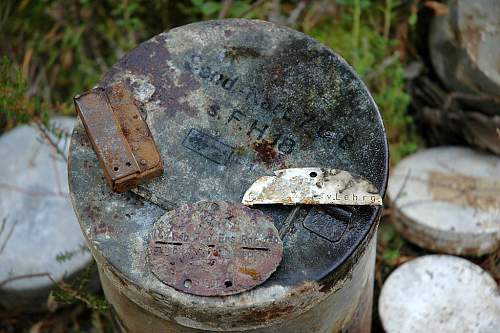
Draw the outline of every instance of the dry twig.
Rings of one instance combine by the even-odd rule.
[[[4,241],[3,244],[0,245],[0,255],[1,255],[5,248],[7,244],[7,243],[12,235],[15,227],[15,223],[14,222],[10,230],[6,236]],[[6,216],[2,221],[2,224],[0,228],[0,236],[4,231],[6,226],[7,220]]]
[[[20,275],[7,278],[0,282],[0,288],[1,288],[8,283],[12,282],[13,281],[24,279],[27,279],[37,277],[48,277],[51,281],[55,283],[54,279],[51,277],[50,273],[46,272],[42,272],[44,273],[37,273]]]
[[[234,0],[224,0],[223,2],[223,6],[219,14],[218,18],[220,19],[224,19],[227,15],[232,5],[233,1]]]
[[[65,152],[61,149],[60,148],[58,142],[55,141],[51,138],[49,129],[46,126],[39,122],[36,122],[35,125],[41,134],[42,137],[45,141],[47,143],[52,147],[57,154],[63,158],[66,163],[67,161],[67,157]]]
[[[270,0],[257,0],[246,10],[240,15],[240,18],[242,18],[244,17],[262,5],[268,1]]]

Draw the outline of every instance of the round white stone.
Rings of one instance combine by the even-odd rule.
[[[33,274],[48,273],[55,281],[83,270],[91,261],[91,256],[86,247],[84,239],[70,202],[67,179],[67,164],[63,157],[57,154],[55,148],[45,141],[36,126],[25,125],[16,128],[0,137],[0,285],[0,304],[5,307],[39,306],[46,300],[53,283],[47,276],[17,279],[4,283],[9,279]],[[75,119],[64,117],[52,119],[51,124],[67,133],[71,133]],[[62,151],[68,151],[70,137],[59,139],[52,137]],[[68,260],[61,262],[56,259],[57,255],[73,253]]]
[[[390,176],[387,194],[394,210],[393,221],[397,229],[409,240],[424,248],[445,253],[463,255],[482,255],[493,252],[500,247],[500,158],[494,155],[484,153],[463,147],[438,147],[421,151],[402,160],[395,168]]]
[[[384,328],[387,333],[428,333],[432,332],[447,333],[500,333],[500,294],[495,281],[488,273],[478,266],[462,258],[446,255],[430,255],[415,259],[397,268],[389,277],[383,286],[379,300],[379,313]]]

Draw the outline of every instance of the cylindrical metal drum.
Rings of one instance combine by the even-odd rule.
[[[112,307],[118,329],[123,332],[267,332],[296,333],[370,332],[376,230],[381,211],[381,206],[352,206],[306,205],[298,207],[279,205],[253,206],[272,218],[283,239],[283,259],[275,272],[261,285],[238,294],[227,296],[197,296],[174,289],[157,278],[148,259],[148,246],[154,224],[166,212],[186,204],[217,200],[239,203],[248,187],[259,177],[273,174],[273,170],[296,167],[332,167],[360,175],[371,181],[382,195],[385,191],[388,167],[388,149],[381,117],[373,100],[365,86],[345,61],[321,44],[299,32],[262,21],[225,20],[198,23],[180,27],[154,37],[124,56],[99,83],[102,88],[121,82],[130,88],[157,145],[165,168],[164,174],[130,192],[118,194],[109,189],[82,124],[77,125],[73,134],[69,160],[69,180],[73,204],[84,234],[97,261],[105,294]],[[220,241],[224,241],[224,231],[220,230]]]

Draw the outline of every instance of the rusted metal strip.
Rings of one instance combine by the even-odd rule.
[[[163,164],[153,138],[146,123],[142,118],[139,109],[135,103],[132,93],[122,82],[110,87],[104,88],[96,88],[74,98],[76,110],[84,125],[88,136],[96,153],[109,185],[115,192],[124,192],[147,180],[159,175],[163,172]]]

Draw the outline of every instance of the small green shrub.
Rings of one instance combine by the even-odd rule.
[[[19,123],[26,123],[34,119],[38,119],[43,121],[47,121],[47,111],[44,107],[40,98],[36,97],[28,98],[28,84],[19,67],[5,56],[1,58],[0,69],[0,134],[3,129],[8,129]]]

